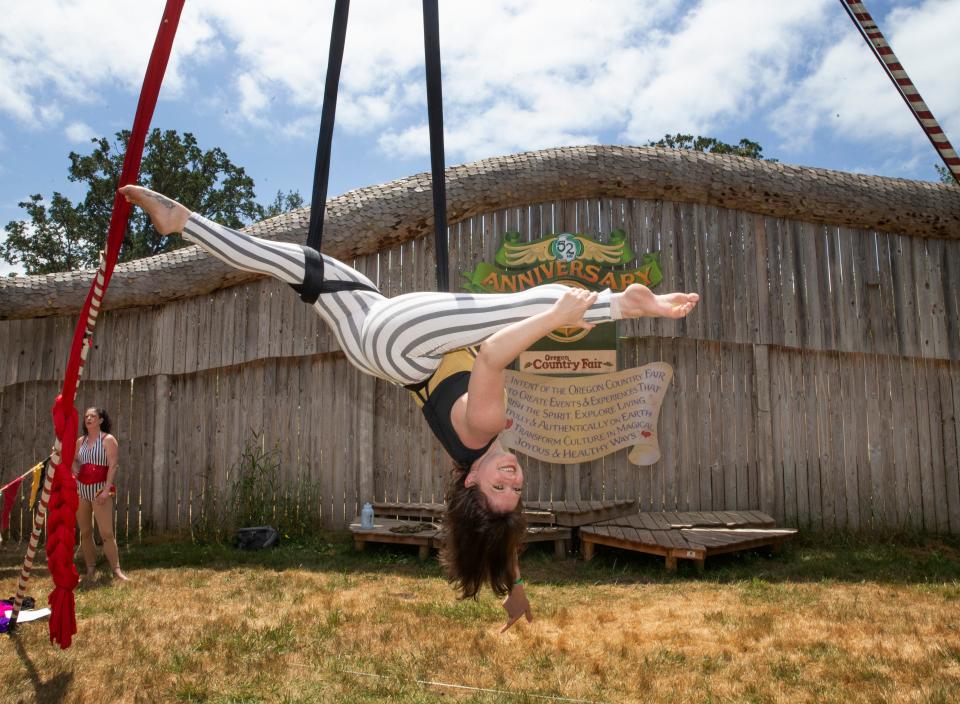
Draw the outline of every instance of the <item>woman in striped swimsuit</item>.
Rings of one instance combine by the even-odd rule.
[[[118,467],[118,441],[110,434],[111,426],[108,413],[104,409],[90,408],[84,412],[85,434],[76,453],[73,465],[73,473],[77,480],[79,503],[77,510],[77,519],[80,531],[81,548],[86,566],[86,579],[92,579],[95,575],[96,553],[93,535],[93,522],[95,518],[103,543],[104,552],[114,575],[118,580],[129,581],[119,566],[118,549],[114,534],[113,497],[115,491],[112,483]]]
[[[441,558],[450,579],[465,597],[475,596],[483,582],[507,599],[508,627],[522,615],[530,616],[516,557],[525,531],[520,496],[524,476],[516,456],[502,448],[496,439],[507,425],[504,370],[521,352],[550,331],[563,326],[587,327],[615,319],[647,316],[679,318],[688,314],[700,299],[696,294],[675,293],[657,296],[644,286],[634,284],[622,293],[592,292],[554,284],[508,294],[482,294],[430,292],[411,293],[388,299],[360,272],[324,254],[320,260],[302,246],[260,239],[214,223],[166,197],[138,186],[126,186],[120,190],[128,201],[143,208],[161,234],[179,233],[233,267],[272,276],[301,291],[310,287],[320,265],[325,280],[356,282],[370,289],[322,293],[312,306],[330,327],[347,359],[362,371],[410,389],[429,424],[456,464],[447,491],[444,523],[447,539]],[[483,343],[475,357],[465,349]]]

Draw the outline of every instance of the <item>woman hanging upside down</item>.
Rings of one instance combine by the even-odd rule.
[[[524,350],[551,331],[562,326],[592,327],[598,323],[624,318],[687,316],[700,298],[696,293],[653,294],[647,287],[633,283],[623,293],[593,292],[553,283],[510,294],[481,294],[430,292],[410,293],[388,299],[378,292],[372,282],[356,270],[328,256],[321,255],[325,280],[354,282],[369,288],[320,294],[313,307],[328,324],[349,361],[364,372],[406,387],[413,393],[428,423],[455,463],[446,494],[445,545],[440,557],[449,579],[463,598],[475,596],[484,582],[505,599],[509,627],[522,616],[532,618],[520,576],[518,554],[526,529],[520,497],[524,478],[517,457],[499,445],[497,438],[507,425],[504,370]],[[179,233],[234,268],[273,276],[300,290],[309,283],[312,252],[300,245],[259,239],[212,222],[165,196],[132,184],[119,190],[129,202],[144,208],[161,235]],[[480,345],[476,354],[469,348]]]

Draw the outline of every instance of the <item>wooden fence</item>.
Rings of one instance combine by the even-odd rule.
[[[518,231],[528,238],[559,232],[580,232],[604,240],[614,227],[627,231],[634,252],[661,251],[664,290],[699,291],[703,300],[694,315],[683,321],[632,321],[621,324],[620,367],[664,359],[676,370],[659,418],[662,459],[652,467],[631,466],[624,451],[590,463],[563,467],[527,460],[525,500],[639,498],[643,510],[764,509],[785,524],[813,530],[921,530],[960,534],[960,240],[917,237],[813,223],[705,205],[656,199],[594,198],[533,204],[474,215],[449,227],[451,279],[493,257],[504,231]],[[284,285],[263,279],[160,305],[104,312],[77,406],[100,405],[110,409],[121,449],[118,533],[184,529],[207,511],[210,496],[227,488],[232,466],[252,432],[262,433],[264,446],[280,448],[282,493],[293,502],[309,500],[327,528],[344,527],[365,500],[436,501],[442,498],[447,461],[404,391],[354,371],[313,312]],[[0,321],[0,398],[2,477],[11,477],[44,455],[52,440],[48,413],[61,375],[74,319],[65,316]],[[432,238],[421,237],[352,261],[388,295],[434,288]],[[13,532],[25,532],[27,512],[17,506]]]

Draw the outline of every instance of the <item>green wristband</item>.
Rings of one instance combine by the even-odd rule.
[[[514,583],[514,585],[522,585],[525,583],[524,582],[523,578],[518,578]]]

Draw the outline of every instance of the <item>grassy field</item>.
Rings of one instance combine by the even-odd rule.
[[[523,559],[536,620],[501,635],[502,609],[488,591],[477,601],[457,602],[434,560],[421,564],[404,548],[372,547],[355,555],[347,536],[331,535],[265,552],[241,553],[224,546],[161,540],[122,547],[123,565],[135,582],[117,586],[106,577],[77,593],[79,631],[71,648],[63,652],[48,643],[46,622],[23,625],[17,637],[0,636],[4,679],[0,702],[542,702],[578,700],[600,702],[906,702],[950,704],[960,701],[960,541],[911,539],[869,543],[837,538],[797,541],[775,557],[755,553],[709,561],[704,576],[682,567],[677,577],[665,574],[661,560],[602,548],[593,563],[553,559],[551,552],[533,547]],[[0,547],[0,570],[8,592],[15,589],[22,547]],[[51,584],[45,569],[36,569],[29,592],[44,601]]]

